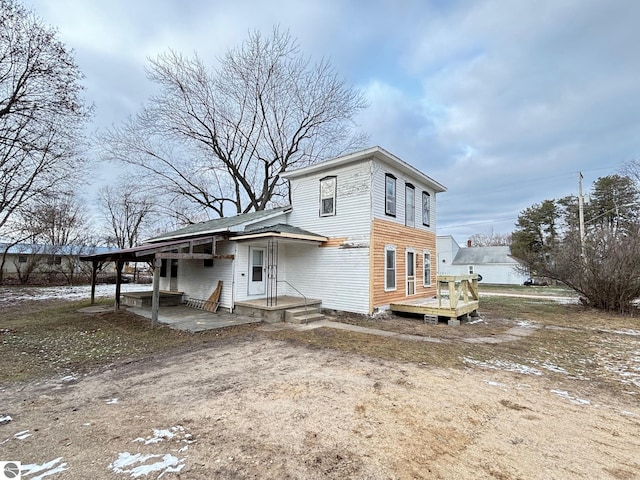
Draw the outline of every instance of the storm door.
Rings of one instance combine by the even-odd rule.
[[[265,294],[265,249],[258,247],[249,247],[249,282],[248,291],[249,295],[261,295]]]

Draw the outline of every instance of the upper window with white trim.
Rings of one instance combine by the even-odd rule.
[[[336,185],[337,181],[335,176],[329,176],[320,180],[320,216],[332,216],[336,214]]]
[[[387,173],[385,177],[385,214],[396,217],[396,177],[391,174]]]
[[[428,192],[423,191],[422,196],[422,222],[424,226],[430,226],[431,197]]]
[[[405,186],[405,226],[415,227],[415,189],[413,185],[408,182]]]

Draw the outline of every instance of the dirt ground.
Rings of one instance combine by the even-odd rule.
[[[413,363],[393,362],[271,339],[258,327],[249,334],[229,341],[117,365],[78,377],[70,376],[0,388],[0,460],[16,460],[28,465],[23,478],[33,479],[47,471],[52,479],[107,479],[132,478],[239,479],[250,478],[299,479],[430,479],[640,479],[640,406],[637,395],[616,396],[595,389],[591,397],[583,398],[545,376],[470,366],[464,369],[444,369]]]

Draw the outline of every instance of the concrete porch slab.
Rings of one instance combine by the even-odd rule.
[[[263,319],[256,317],[252,317],[228,313],[214,313],[183,306],[159,308],[158,319],[159,323],[167,325],[171,328],[179,330],[188,331],[193,333],[239,325],[254,323],[260,323]],[[151,309],[135,307],[127,307],[128,311],[149,319],[151,319]]]

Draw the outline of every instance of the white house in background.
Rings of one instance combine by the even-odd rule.
[[[264,300],[268,306],[284,295],[320,300],[323,309],[369,314],[401,300],[435,296],[436,246],[436,194],[446,190],[443,186],[414,167],[379,147],[372,147],[281,175],[290,182],[290,206],[213,220],[193,225],[153,238],[143,245],[122,253],[164,258],[159,281],[160,289],[184,292],[189,298],[208,299],[219,281],[223,282],[218,305],[232,311],[242,302]]]
[[[477,274],[482,277],[482,283],[521,285],[530,277],[521,267],[520,263],[511,255],[510,246],[474,247],[468,244],[467,247],[460,247],[452,236],[437,236],[437,269],[438,275],[456,275]]]

